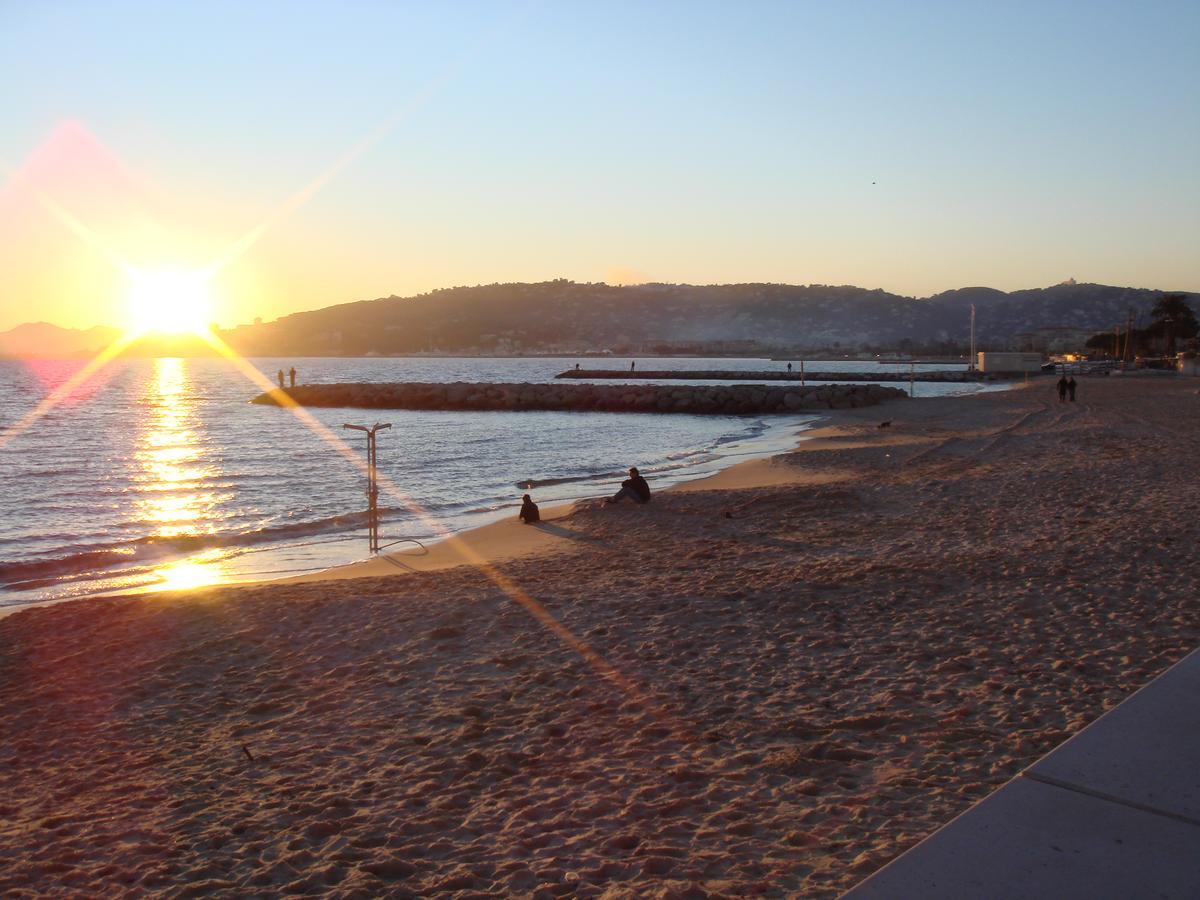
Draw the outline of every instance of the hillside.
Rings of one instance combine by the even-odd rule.
[[[116,329],[98,326],[86,330],[68,329],[43,322],[23,324],[0,334],[0,357],[17,357],[68,358],[78,356],[89,356],[111,343],[120,334]]]
[[[1124,324],[1131,309],[1140,326],[1163,291],[1073,283],[1007,293],[984,287],[963,288],[920,299],[850,286],[755,284],[703,286],[656,284],[626,286],[560,281],[456,287],[407,298],[393,297],[342,304],[224,331],[221,335],[245,356],[347,355],[429,353],[582,353],[609,350],[618,353],[762,354],[820,350],[838,352],[886,350],[959,353],[967,349],[971,304],[976,306],[979,349],[1042,349],[1030,335],[1040,329],[1066,333],[1081,345],[1088,334]],[[0,357],[67,357],[89,355],[113,341],[118,331],[101,327],[81,331],[34,322],[0,333]],[[197,339],[159,337],[134,344],[128,352],[137,355],[194,355],[212,352]],[[1200,294],[1186,294],[1193,308],[1200,310]]]
[[[1099,331],[1124,323],[1131,309],[1143,321],[1162,291],[1074,283],[1008,293],[986,288],[966,288],[918,299],[850,286],[755,284],[708,286],[653,284],[626,287],[561,280],[532,284],[521,283],[449,288],[409,298],[391,297],[345,304],[286,316],[274,322],[236,328],[224,336],[245,355],[330,354],[582,352],[610,349],[616,352],[756,351],[801,349],[930,348],[950,352],[966,349],[971,303],[977,308],[977,336],[980,349],[1016,347],[1027,333],[1047,327]],[[1200,295],[1188,294],[1192,306],[1200,308]]]

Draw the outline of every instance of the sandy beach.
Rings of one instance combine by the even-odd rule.
[[[555,512],[540,529],[502,522],[417,562],[402,555],[321,580],[76,602],[21,611],[0,620],[0,885],[4,896],[244,896],[304,893],[331,896],[708,897],[837,895],[940,826],[1199,645],[1196,487],[1200,380],[1117,377],[1080,380],[1079,402],[1060,404],[1048,378],[1022,389],[837,412],[796,451],[659,494],[648,507],[587,502]]]

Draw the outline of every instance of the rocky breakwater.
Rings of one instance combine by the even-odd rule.
[[[260,394],[251,401],[258,404],[285,405],[290,401],[302,406],[374,409],[527,411],[534,410],[673,413],[733,415],[783,414],[806,411],[869,406],[907,395],[902,390],[870,384],[850,385],[799,386],[735,385],[707,386],[672,385],[508,384],[456,382],[452,383],[312,384]]]

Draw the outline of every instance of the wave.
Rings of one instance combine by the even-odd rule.
[[[768,425],[766,421],[762,420],[758,420],[753,423],[739,432],[720,436],[715,440],[714,445],[719,446],[740,441],[751,440],[760,436],[766,432]]]
[[[7,563],[0,563],[0,585],[36,587],[46,583],[46,579],[52,581],[63,575],[80,572],[113,567],[133,560],[133,551],[113,548],[80,552],[61,557],[34,561]]]
[[[298,522],[271,525],[256,529],[168,536],[150,535],[108,545],[64,548],[60,555],[30,560],[0,561],[0,585],[20,589],[44,586],[47,580],[54,581],[85,573],[144,565],[205,550],[236,548],[248,553],[265,544],[286,544],[297,539],[361,529],[367,525],[367,513],[361,510],[353,512]],[[381,523],[394,523],[401,517],[411,516],[413,511],[406,507],[380,506],[379,511]],[[426,515],[435,516],[443,511],[461,509],[461,504],[427,504],[421,508]]]
[[[526,490],[573,483],[583,483],[622,477],[625,473],[621,471],[605,471],[539,479],[521,479],[514,484],[518,489]]]
[[[11,587],[21,585],[35,579],[61,579],[67,576],[121,567],[135,566],[205,550],[225,548],[251,548],[255,546],[364,527],[367,520],[365,510],[313,520],[270,526],[249,531],[223,532],[170,536],[150,535],[106,546],[70,550],[58,556],[0,563],[0,584]],[[381,516],[401,509],[380,509]]]

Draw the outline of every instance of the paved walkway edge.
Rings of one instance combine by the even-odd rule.
[[[997,790],[842,896],[859,900],[868,898],[1189,897],[1200,897],[1200,650],[1195,651]]]

